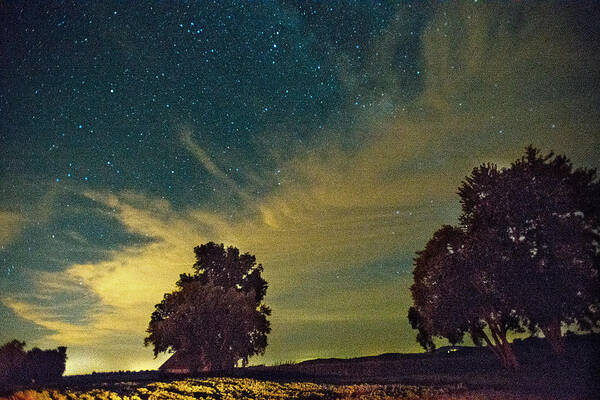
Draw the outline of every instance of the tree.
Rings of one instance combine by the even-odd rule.
[[[23,375],[28,381],[43,382],[52,382],[61,377],[65,371],[66,363],[66,347],[61,346],[53,350],[42,350],[36,347],[27,352],[26,364],[27,368]]]
[[[233,367],[241,360],[244,366],[252,355],[263,354],[267,345],[267,335],[270,331],[270,324],[266,317],[272,312],[263,302],[268,285],[261,275],[263,268],[260,264],[256,265],[255,257],[247,253],[240,255],[239,249],[210,242],[194,248],[197,261],[194,265],[194,274],[181,274],[175,291],[165,294],[163,300],[155,306],[147,331],[149,335],[145,338],[145,345],[153,344],[155,357],[159,352],[178,351],[194,354],[198,363],[192,368],[199,370],[205,367],[212,369],[228,369]]]
[[[411,288],[414,304],[409,310],[409,320],[413,328],[419,330],[417,340],[427,350],[432,350],[434,346],[433,337],[444,337],[454,344],[462,342],[465,333],[469,333],[476,344],[485,341],[504,367],[514,369],[520,366],[507,338],[507,332],[512,331],[520,331],[519,318],[507,305],[494,277],[497,272],[488,267],[494,264],[497,254],[487,246],[485,236],[469,236],[462,229],[450,226],[445,226],[436,232],[423,251],[418,252],[415,260],[414,283]]]
[[[577,323],[582,330],[598,329],[600,312],[599,294],[600,190],[594,170],[574,169],[566,157],[542,154],[530,146],[524,156],[509,167],[499,170],[495,165],[487,164],[476,167],[459,187],[462,209],[459,228],[446,226],[438,231],[415,260],[414,283],[411,289],[415,305],[408,311],[412,327],[419,330],[417,340],[429,350],[435,336],[444,337],[453,342],[460,339],[469,331],[474,341],[485,341],[505,367],[514,368],[519,366],[507,338],[508,331],[521,332],[526,326],[531,332],[542,331],[557,354],[564,352],[560,325]]]
[[[533,332],[541,330],[557,355],[565,352],[560,325],[577,324],[582,331],[599,327],[599,297],[600,284],[598,276],[600,231],[600,187],[593,169],[575,169],[565,156],[543,155],[530,145],[522,158],[512,163],[511,167],[498,171],[488,165],[476,168],[459,189],[463,211],[461,223],[473,232],[483,229],[493,230],[495,242],[509,243],[503,256],[513,260],[503,272],[502,286],[510,299],[511,305],[527,323],[528,328]]]
[[[0,349],[0,384],[4,382],[8,383],[18,378],[25,364],[27,354],[24,349],[25,345],[25,342],[20,342],[16,339],[3,345]]]
[[[66,347],[59,347],[53,350],[42,350],[38,348],[25,352],[25,342],[20,342],[16,339],[0,347],[0,385],[11,385],[23,383],[36,382],[42,382],[46,383],[55,381],[62,376],[65,370],[66,357]]]

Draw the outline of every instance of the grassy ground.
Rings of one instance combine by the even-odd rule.
[[[211,378],[199,379],[189,378],[189,379],[166,382],[141,383],[131,382],[121,382],[85,390],[51,389],[28,390],[17,392],[0,400],[90,400],[94,399],[107,400],[158,400],[162,399],[179,400],[204,399],[209,400],[245,399],[385,399],[468,400],[542,400],[550,397],[531,394],[516,394],[503,391],[483,390],[468,390],[461,385],[437,387],[406,385],[335,385],[295,382],[291,383],[282,383],[241,378]]]
[[[0,387],[0,400],[46,400],[109,399],[113,400],[206,399],[358,399],[501,400],[528,399],[532,400],[551,399],[598,399],[600,391],[600,334],[571,338],[567,353],[561,358],[554,357],[546,343],[536,340],[518,342],[514,344],[523,368],[514,372],[502,370],[490,351],[484,348],[468,348],[448,353],[440,352],[424,354],[390,354],[352,359],[328,359],[270,366],[258,366],[204,374],[197,378],[165,375],[158,371],[116,372],[64,377],[51,387],[33,383],[25,386]]]

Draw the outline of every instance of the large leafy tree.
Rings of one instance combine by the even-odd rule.
[[[260,276],[263,270],[262,265],[256,263],[255,257],[247,253],[239,255],[239,249],[209,242],[194,249],[197,261],[194,265],[194,274],[181,274],[175,292],[166,293],[161,303],[157,304],[151,318],[144,344],[154,346],[154,354],[167,351],[181,351],[193,354],[198,363],[194,368],[228,369],[234,367],[240,360],[245,366],[252,355],[264,353],[267,343],[267,335],[270,331],[270,324],[266,317],[270,315],[270,310],[263,302],[268,283]]]
[[[499,256],[493,247],[487,247],[487,236],[483,232],[478,236],[470,236],[462,229],[450,226],[445,226],[436,232],[423,251],[419,252],[415,260],[414,283],[411,288],[414,305],[409,310],[409,319],[414,329],[418,329],[417,341],[426,349],[431,351],[434,347],[433,336],[447,338],[453,344],[461,342],[466,333],[470,334],[475,343],[485,342],[498,358],[502,365],[507,368],[518,368],[519,364],[507,339],[507,332],[512,331],[521,331],[519,317],[508,305],[496,278],[498,271],[489,266],[499,267],[495,262]]]
[[[445,227],[438,231],[415,260],[414,283],[412,290],[414,305],[408,313],[413,328],[420,330],[417,339],[428,348],[432,348],[433,336],[446,337],[452,342],[462,338],[462,334],[469,332],[475,341],[484,340],[507,368],[519,366],[506,337],[508,331],[522,331],[525,326],[533,332],[541,330],[557,353],[563,352],[561,325],[577,323],[582,331],[599,327],[599,219],[600,193],[594,170],[574,169],[566,156],[540,155],[538,150],[528,147],[524,156],[507,168],[501,169],[489,164],[476,167],[459,188],[462,206],[461,228]]]
[[[565,156],[543,155],[536,149],[530,146],[523,157],[501,171],[489,166],[478,167],[459,189],[463,208],[461,221],[472,233],[484,229],[494,232],[494,243],[509,243],[503,256],[513,261],[502,271],[504,279],[502,284],[512,306],[526,321],[531,331],[541,330],[557,354],[565,351],[560,328],[566,324],[578,324],[580,329],[587,330],[599,327],[599,297],[600,283],[598,274],[600,231],[600,192],[595,169],[575,169]]]

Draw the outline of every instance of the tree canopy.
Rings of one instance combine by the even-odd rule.
[[[469,236],[459,228],[445,226],[436,232],[423,251],[419,252],[415,260],[414,283],[411,288],[414,304],[409,311],[409,321],[414,328],[419,330],[417,339],[427,351],[435,348],[433,340],[434,336],[447,338],[452,344],[462,342],[465,333],[469,333],[476,344],[485,341],[506,368],[518,368],[518,362],[507,340],[507,332],[512,331],[522,331],[519,319],[507,303],[496,278],[499,271],[489,268],[493,263],[497,255],[494,250],[486,245],[487,238],[478,236]]]
[[[192,368],[226,369],[233,368],[240,359],[245,366],[252,355],[263,354],[267,345],[267,335],[270,331],[270,324],[266,317],[272,312],[263,302],[268,285],[261,275],[263,268],[261,264],[257,265],[255,257],[247,253],[239,255],[239,249],[210,242],[194,248],[197,262],[193,266],[194,274],[181,274],[175,291],[165,294],[162,302],[156,305],[147,330],[146,345],[153,345],[155,355],[167,351],[181,351],[194,354],[199,363]]]
[[[519,365],[512,358],[510,346],[505,337],[508,331],[522,331],[526,327],[533,333],[541,330],[557,354],[563,351],[561,326],[577,324],[580,330],[599,328],[599,258],[600,226],[599,222],[600,192],[595,169],[575,169],[565,156],[543,155],[530,145],[523,156],[506,168],[498,169],[495,165],[487,164],[476,167],[459,187],[462,209],[459,227],[442,227],[416,257],[412,291],[414,305],[408,313],[413,328],[419,330],[418,341],[431,349],[432,336],[446,337],[451,341],[461,340],[464,332],[469,332],[475,341],[482,339],[494,350],[506,367]]]
[[[0,347],[0,387],[5,386],[33,382],[52,382],[61,377],[65,370],[66,362],[66,347],[59,347],[53,350],[42,350],[37,347],[25,352],[25,342],[21,342],[17,340],[13,340]]]

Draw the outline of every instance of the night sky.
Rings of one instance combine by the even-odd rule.
[[[594,2],[452,2],[284,1],[145,2],[123,1],[0,1],[0,344],[16,338],[43,348],[68,346],[67,374],[156,368],[166,357],[155,358],[142,343],[151,312],[165,292],[173,290],[180,273],[192,271],[194,246],[211,240],[257,255],[269,287],[266,303],[274,309],[266,356],[254,359],[253,363],[272,363],[320,357],[344,357],[420,351],[407,320],[413,256],[442,224],[456,224],[460,208],[456,188],[475,166],[488,161],[504,166],[522,155],[527,144],[565,154],[578,166],[600,167],[600,14]]]

